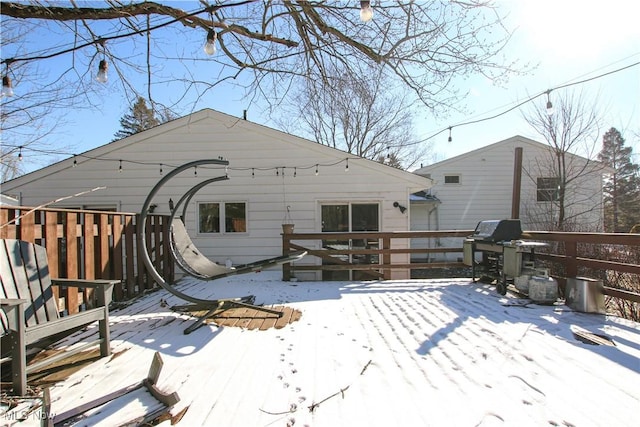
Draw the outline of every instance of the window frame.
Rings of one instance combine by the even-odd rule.
[[[536,202],[541,203],[557,202],[560,198],[560,177],[536,177]],[[546,181],[546,185],[541,185],[544,179]]]
[[[233,200],[225,201],[214,201],[204,200],[196,203],[196,218],[197,234],[205,236],[239,235],[245,235],[249,233],[248,220],[248,201],[242,201]],[[240,204],[244,205],[244,230],[240,231],[228,231],[227,217],[228,215],[228,205],[232,205],[234,204]],[[217,231],[202,231],[201,214],[201,205],[218,205],[218,214]]]
[[[461,185],[461,175],[459,174],[444,174],[443,177],[443,181],[444,185]],[[456,178],[456,182],[447,182],[448,177],[449,178]]]

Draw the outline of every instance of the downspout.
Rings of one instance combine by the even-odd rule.
[[[511,218],[514,219],[519,219],[519,214],[521,191],[522,163],[523,151],[522,147],[516,147],[515,150],[514,166],[513,181],[512,197]]]

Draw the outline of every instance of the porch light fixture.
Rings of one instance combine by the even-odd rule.
[[[1,96],[4,97],[10,97],[14,95],[14,92],[12,87],[12,83],[11,79],[8,74],[2,77],[2,83]]]
[[[372,2],[368,1],[360,1],[360,17],[361,21],[366,22],[370,21],[372,19],[373,15],[373,10],[370,4]]]
[[[108,63],[106,59],[102,59],[99,63],[98,72],[96,76],[96,81],[100,82],[101,83],[106,83],[108,80]]]
[[[397,201],[393,203],[393,207],[395,207],[399,209],[401,213],[405,214],[406,209],[407,208],[401,205],[400,205]]]
[[[216,52],[216,47],[215,43],[217,39],[217,33],[212,29],[210,29],[207,34],[206,42],[203,48],[204,52],[208,55],[210,56],[215,54]]]

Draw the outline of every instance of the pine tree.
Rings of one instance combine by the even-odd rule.
[[[613,171],[604,184],[604,202],[605,230],[611,232],[628,232],[636,224],[640,223],[640,215],[638,208],[640,204],[640,166],[631,160],[632,147],[625,147],[625,140],[617,129],[612,128],[603,136],[603,147],[598,159],[613,170]]]
[[[145,99],[142,97],[138,97],[137,101],[131,108],[131,112],[125,115],[120,119],[121,129],[114,134],[114,141],[127,137],[159,125],[161,122],[156,116],[153,110],[147,106]]]

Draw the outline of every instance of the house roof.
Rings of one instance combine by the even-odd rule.
[[[159,125],[155,127],[122,139],[108,143],[70,158],[66,159],[43,168],[5,182],[6,188],[14,188],[51,175],[68,168],[75,159],[78,163],[100,158],[117,158],[117,152],[123,148],[150,140],[157,136],[179,128],[187,128],[191,125],[203,121],[213,121],[224,124],[227,129],[233,128],[264,135],[266,140],[275,140],[290,144],[292,149],[302,149],[332,157],[338,160],[350,159],[356,160],[367,168],[374,169],[378,172],[399,178],[413,184],[416,191],[430,187],[431,182],[422,177],[415,174],[374,161],[370,160],[290,134],[220,112],[210,109],[204,109],[188,115]]]
[[[180,290],[193,296],[227,298],[254,293],[257,304],[282,305],[301,311],[301,318],[279,329],[251,330],[242,327],[205,325],[187,336],[182,333],[195,319],[172,311],[168,306],[184,303],[163,290],[143,296],[128,307],[111,311],[111,346],[115,355],[92,362],[51,388],[51,412],[60,413],[145,378],[154,353],[158,352],[165,363],[157,385],[164,392],[177,392],[181,400],[170,412],[174,415],[186,410],[178,426],[221,425],[225,426],[312,425],[317,427],[345,425],[391,426],[444,425],[633,425],[640,402],[640,324],[614,317],[576,312],[563,305],[536,305],[509,293],[502,298],[492,286],[460,279],[353,282],[280,282],[280,272],[269,271],[205,282],[189,278],[178,283]],[[137,402],[111,402],[84,422],[94,425],[111,415],[105,425],[122,425],[125,409]],[[597,334],[614,345],[592,345],[577,338],[586,334]],[[61,343],[66,346],[97,331],[95,326]]]
[[[480,156],[489,151],[502,146],[511,146],[515,147],[520,146],[529,146],[538,149],[548,150],[550,149],[549,145],[534,140],[520,135],[516,135],[514,136],[470,151],[421,168],[414,171],[417,174],[429,173],[429,171],[437,167],[453,164],[463,160]],[[571,156],[587,161],[588,159],[572,153],[567,153]],[[591,161],[595,163],[597,161]]]

